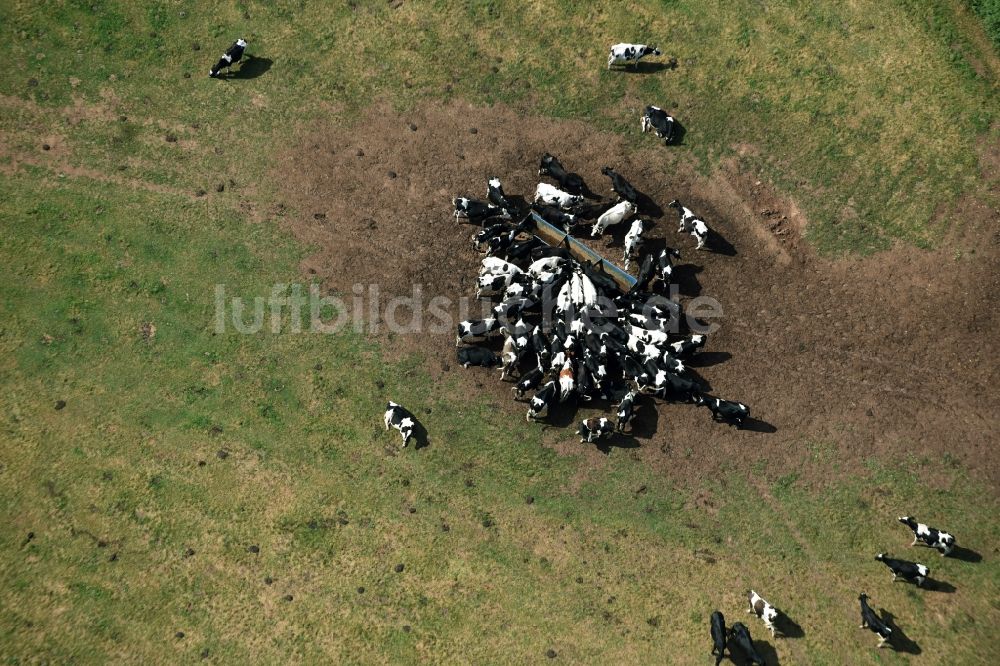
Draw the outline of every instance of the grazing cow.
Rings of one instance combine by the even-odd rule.
[[[658,276],[663,283],[671,283],[673,268],[672,258],[681,259],[680,251],[667,247],[660,252],[657,258],[657,262]]]
[[[526,421],[530,422],[535,419],[553,403],[558,397],[559,389],[556,380],[550,380],[540,389],[531,400],[529,409],[526,415]]]
[[[468,342],[475,338],[486,337],[501,330],[501,323],[498,317],[491,317],[480,320],[466,320],[459,323],[457,328],[456,343],[456,348],[463,342]]]
[[[688,232],[695,238],[697,243],[696,249],[700,250],[704,247],[707,241],[709,233],[709,229],[704,221],[698,217],[689,209],[685,207],[677,200],[673,200],[667,205],[678,210],[680,218],[680,224],[677,233]]]
[[[482,252],[482,246],[487,244],[493,239],[509,233],[511,229],[506,223],[497,223],[483,229],[473,234],[472,239],[473,248],[477,251]]]
[[[403,441],[403,447],[407,446],[408,442],[411,438],[416,424],[416,420],[412,413],[396,403],[388,401],[384,417],[385,430],[388,431],[390,426],[394,428],[402,435]]]
[[[487,197],[489,202],[506,211],[512,212],[516,210],[515,207],[506,197],[499,179],[495,177],[488,179],[488,192]]]
[[[454,216],[457,219],[466,219],[472,222],[477,223],[488,218],[498,217],[505,219],[511,219],[510,213],[501,208],[480,200],[464,197],[457,197],[452,200],[455,209]]]
[[[531,207],[545,220],[551,224],[563,228],[568,234],[577,221],[577,217],[572,214],[566,213],[554,206],[542,205],[535,204]]]
[[[929,547],[934,548],[940,552],[941,556],[946,556],[953,550],[955,543],[955,537],[949,533],[930,527],[925,524],[917,522],[914,518],[904,516],[898,518],[898,521],[908,526],[914,532],[914,540],[911,546],[919,544]]]
[[[612,46],[609,53],[607,66],[609,70],[615,65],[629,65],[636,66],[641,58],[651,55],[656,56],[661,56],[661,51],[654,46],[642,44],[620,43]]]
[[[616,430],[620,432],[624,432],[625,426],[631,421],[634,414],[634,404],[638,393],[634,390],[627,393],[622,400],[617,409],[617,421]]]
[[[219,61],[210,69],[209,76],[213,78],[218,77],[222,69],[228,69],[242,59],[247,43],[244,39],[239,38],[231,45],[221,57]]]
[[[623,200],[637,203],[638,198],[638,194],[634,187],[622,176],[610,167],[604,166],[600,172],[611,179],[612,188],[618,196],[619,201]]]
[[[899,578],[909,582],[914,582],[917,586],[921,586],[929,574],[929,568],[922,564],[891,558],[885,553],[880,553],[875,556],[875,559],[882,562],[889,568],[892,573],[894,582]]]
[[[725,620],[723,615],[720,611],[716,610],[711,615],[710,621],[711,625],[711,635],[713,643],[713,647],[711,654],[716,657],[716,666],[720,664],[724,658],[727,640]]]
[[[527,391],[534,389],[541,384],[544,374],[541,368],[536,367],[522,376],[522,377],[512,389],[512,391],[515,395],[516,399],[522,399]]]
[[[620,223],[629,218],[636,213],[636,208],[634,204],[628,201],[622,201],[606,211],[598,219],[591,231],[592,238],[600,235],[610,226]]]
[[[756,650],[753,643],[749,630],[743,623],[737,622],[731,627],[729,635],[730,640],[734,641],[746,658],[747,662],[753,666],[765,666],[765,662]]]
[[[641,121],[642,132],[646,132],[652,129],[655,135],[659,138],[663,139],[665,144],[669,144],[673,137],[676,124],[674,118],[658,107],[652,106],[647,106]]]
[[[457,350],[458,363],[465,368],[472,366],[485,367],[489,368],[494,367],[498,364],[499,360],[495,353],[488,349],[476,346],[462,347]]]
[[[754,614],[761,619],[774,637],[776,632],[775,623],[778,617],[778,611],[768,602],[753,590],[749,590],[748,593],[749,608],[747,612]]]
[[[727,422],[738,427],[742,426],[743,419],[750,417],[750,409],[745,405],[741,403],[714,398],[710,396],[699,397],[695,402],[709,408],[712,413],[714,421]]]
[[[672,355],[683,358],[688,356],[698,349],[704,346],[706,339],[706,335],[694,334],[688,338],[673,343],[669,345]]]
[[[556,206],[562,209],[569,209],[583,202],[583,197],[578,195],[571,194],[546,183],[539,183],[536,188],[534,199],[536,203],[540,202],[546,204]]]
[[[866,593],[861,593],[858,598],[860,603],[860,607],[862,622],[859,628],[867,628],[871,631],[879,636],[880,640],[877,647],[881,648],[887,645],[892,635],[892,629],[881,620],[867,603],[868,597]]]
[[[581,421],[578,429],[578,433],[581,437],[581,443],[587,442],[588,443],[592,442],[596,439],[600,439],[609,435],[614,431],[614,424],[608,419],[603,417],[599,418],[594,417]]]
[[[623,255],[624,269],[628,270],[630,260],[632,255],[637,253],[639,247],[643,240],[642,235],[645,230],[645,225],[643,219],[635,219],[632,224],[624,239],[624,250]]]
[[[565,170],[557,158],[551,154],[545,153],[541,159],[538,175],[541,176],[547,175],[556,180],[561,188],[575,194],[582,194],[585,188],[585,184],[582,178],[578,174],[569,172]]]

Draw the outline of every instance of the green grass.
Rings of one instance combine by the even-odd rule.
[[[999,50],[1000,48],[1000,1],[996,0],[969,0],[968,4],[970,5],[983,22],[986,33]]]
[[[317,116],[350,119],[375,99],[386,98],[401,108],[451,96],[592,122],[596,127],[635,133],[635,108],[651,100],[673,105],[690,132],[675,156],[709,172],[741,142],[760,149],[748,162],[802,203],[812,221],[808,234],[825,252],[873,251],[897,239],[929,245],[946,229],[934,225],[933,210],[977,184],[976,148],[994,123],[996,88],[968,63],[975,48],[939,3],[854,3],[849,6],[788,2],[761,14],[758,3],[639,2],[622,11],[580,3],[437,2],[391,10],[384,1],[332,6],[276,1],[213,6],[190,2],[56,2],[0,6],[5,69],[0,70],[0,166],[27,159],[16,173],[0,172],[0,494],[9,519],[0,534],[0,661],[7,662],[195,661],[202,652],[221,662],[529,662],[554,649],[566,662],[700,662],[707,649],[706,617],[717,606],[734,618],[742,613],[741,590],[752,585],[792,615],[807,635],[777,645],[784,663],[842,663],[845,635],[858,640],[854,605],[860,579],[877,604],[891,609],[930,662],[972,663],[991,656],[1000,573],[987,546],[998,539],[994,500],[959,469],[913,460],[892,469],[872,460],[867,477],[814,485],[808,473],[771,478],[762,464],[754,482],[728,474],[679,488],[620,450],[576,485],[584,460],[542,446],[565,436],[503,419],[488,405],[468,404],[449,381],[432,387],[417,357],[389,364],[371,343],[354,335],[215,334],[214,285],[237,297],[267,296],[274,283],[295,283],[302,253],[280,229],[279,187],[265,180],[274,156]],[[979,564],[923,558],[959,593],[920,593],[890,581],[868,554],[907,543],[904,529],[885,519],[901,509],[934,516],[985,557]],[[649,34],[681,61],[678,70],[651,75],[615,75],[602,70],[607,43]],[[259,79],[209,82],[205,70],[237,32],[274,65]],[[434,436],[431,448],[394,454],[398,437],[381,431],[380,411],[387,395],[413,408]],[[810,465],[835,464],[830,443],[809,441],[803,455]],[[903,664],[906,656],[863,649],[854,660]],[[707,492],[715,509],[699,509],[691,499]],[[921,484],[920,473],[935,475],[933,491]]]

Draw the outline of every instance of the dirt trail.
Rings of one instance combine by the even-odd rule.
[[[830,261],[817,257],[800,236],[806,222],[793,202],[781,198],[730,162],[709,178],[665,167],[664,148],[652,140],[642,150],[630,151],[621,136],[598,132],[584,123],[525,117],[503,107],[481,109],[459,102],[425,107],[403,115],[375,108],[356,127],[314,127],[303,134],[302,143],[278,159],[274,173],[283,185],[285,203],[301,213],[288,227],[298,238],[319,248],[302,266],[331,289],[349,294],[354,283],[379,283],[383,297],[410,293],[412,283],[421,284],[425,295],[471,296],[479,258],[469,246],[472,227],[454,222],[449,199],[459,193],[484,198],[487,177],[499,175],[508,194],[530,196],[534,189],[539,156],[549,151],[582,175],[593,191],[607,197],[611,188],[599,168],[612,165],[664,210],[650,236],[682,249],[682,294],[713,296],[726,308],[721,329],[708,340],[706,366],[695,368],[719,396],[746,402],[762,422],[754,429],[739,431],[712,422],[707,411],[688,405],[661,405],[640,430],[638,457],[680,480],[716,473],[723,459],[741,471],[764,459],[770,476],[799,468],[810,442],[834,444],[839,464],[848,471],[870,458],[924,457],[935,466],[947,455],[997,488],[1000,476],[998,412],[995,408],[1000,238],[990,230],[995,212],[987,206],[965,206],[976,214],[964,221],[961,237],[947,240],[976,250],[956,258],[955,246],[930,252],[900,247],[873,257]],[[506,418],[522,418],[524,407],[514,401],[496,373],[456,368],[453,335],[396,335],[384,345],[389,354],[424,353],[432,376],[458,372],[462,386],[501,406]],[[701,214],[733,250],[727,253],[694,252],[692,238],[676,234],[676,217],[665,204],[676,197]],[[810,465],[808,475],[817,480],[834,472]],[[590,449],[585,459],[598,466],[605,454]],[[614,245],[606,253],[616,260],[622,250]],[[680,456],[688,448],[705,454]]]

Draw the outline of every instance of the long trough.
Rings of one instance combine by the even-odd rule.
[[[568,240],[568,248],[571,254],[579,261],[586,263],[599,263],[605,272],[618,286],[623,292],[627,292],[636,284],[636,278],[620,268],[606,260],[594,251],[557,227],[549,223],[532,210],[530,214],[536,225],[535,237],[550,246],[566,245]]]

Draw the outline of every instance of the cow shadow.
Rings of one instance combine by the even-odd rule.
[[[926,578],[922,586],[921,587],[925,590],[933,592],[938,592],[950,594],[954,593],[958,590],[953,585],[947,582],[931,578]]]
[[[701,392],[706,393],[711,393],[712,387],[709,381],[705,379],[702,375],[693,369],[685,363],[685,371],[683,374],[693,381],[697,383],[700,387]]]
[[[731,359],[733,354],[727,352],[697,352],[684,361],[686,366],[691,367],[708,367],[723,363]]]
[[[677,285],[679,293],[686,296],[695,297],[699,296],[702,291],[702,285],[696,276],[704,270],[701,265],[685,263],[681,263],[674,267],[672,278],[672,282]]]
[[[892,630],[892,637],[890,644],[896,652],[900,652],[910,654],[917,655],[921,654],[922,650],[918,644],[906,635],[900,627],[895,623],[893,614],[883,609],[881,612],[881,620]]]
[[[981,562],[983,558],[981,554],[973,550],[955,545],[947,558],[954,559],[966,562],[975,563]]]
[[[635,203],[640,213],[656,219],[663,217],[664,213],[663,209],[650,197],[646,194],[636,189],[636,199]]]
[[[720,254],[726,256],[736,256],[738,253],[736,249],[720,232],[715,229],[710,229],[709,238],[706,244],[707,249],[716,254]]]
[[[659,414],[654,399],[648,397],[638,396],[633,406],[634,411],[632,419],[626,427],[627,429],[625,434],[634,438],[649,439],[658,431]]]
[[[610,455],[612,450],[616,448],[625,449],[632,449],[640,447],[640,443],[633,437],[617,432],[606,438],[597,440],[593,442],[596,446],[597,450],[606,455]]]
[[[738,429],[752,432],[770,434],[777,432],[777,428],[773,425],[763,420],[752,418],[746,418]]]
[[[665,62],[641,60],[633,65],[618,68],[618,71],[629,74],[641,74],[645,75],[657,73],[672,69],[669,63]]]
[[[229,70],[225,75],[218,77],[226,80],[235,79],[245,80],[257,78],[269,71],[273,64],[273,59],[245,54],[243,61],[238,70]]]
[[[779,635],[784,638],[795,639],[803,638],[805,633],[802,627],[783,612],[779,617],[776,626]]]
[[[430,446],[430,442],[427,429],[419,420],[415,420],[414,426],[412,432],[413,447],[416,451]]]

